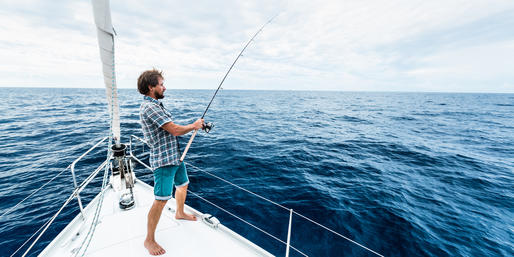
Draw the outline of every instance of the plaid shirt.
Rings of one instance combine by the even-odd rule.
[[[172,121],[172,117],[169,111],[165,108],[161,102],[145,95],[140,107],[140,120],[145,140],[146,140],[151,149],[150,152],[150,164],[153,169],[168,165],[179,165],[179,150],[177,138],[167,131],[162,128],[161,127],[165,124]]]

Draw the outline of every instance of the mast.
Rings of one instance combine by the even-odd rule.
[[[115,33],[111,19],[110,5],[108,0],[92,0],[94,19],[97,29],[98,40],[104,80],[106,89],[106,95],[108,104],[108,108],[110,116],[110,123],[111,135],[118,146],[120,142],[120,125],[119,112],[118,95],[116,83],[114,51],[114,37]]]

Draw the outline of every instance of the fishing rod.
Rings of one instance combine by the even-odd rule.
[[[224,76],[213,96],[210,101],[202,116],[201,115],[201,119],[203,119],[207,112],[214,99],[221,87],[230,72],[234,66],[235,64],[242,55],[242,54],[248,46],[254,39],[264,28],[267,25],[272,22],[273,19],[278,16],[278,14],[274,16],[263,25],[253,36],[246,44],[234,61]],[[183,162],[188,151],[196,135],[198,130],[195,130],[188,142],[180,159],[180,162]],[[210,131],[214,125],[210,122],[206,124],[204,124],[202,129],[206,131],[207,134]]]

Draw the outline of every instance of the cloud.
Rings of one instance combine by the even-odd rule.
[[[81,3],[77,3],[69,6],[66,25],[57,25],[61,22],[47,22],[46,18],[36,13],[35,17],[28,17],[15,12],[0,14],[0,29],[2,36],[0,43],[0,56],[3,61],[0,69],[2,78],[0,82],[2,86],[33,86],[54,84],[60,86],[65,86],[70,82],[59,78],[92,76],[95,72],[88,63],[92,63],[97,61],[93,56],[98,54],[98,49],[92,37],[77,28],[83,25],[73,26],[74,22],[83,23],[78,20],[84,17],[80,10],[85,6]],[[75,82],[76,86],[81,84]]]
[[[164,69],[168,86],[179,88],[215,88],[247,40],[274,14],[281,13],[250,45],[231,73],[225,87],[237,89],[299,89],[306,90],[435,91],[448,89],[444,84],[452,84],[455,91],[505,91],[506,85],[513,85],[514,77],[506,68],[514,65],[512,55],[514,2],[510,1],[471,2],[467,1],[228,1],[219,2],[205,1],[197,2],[116,0],[111,2],[113,23],[118,34],[116,38],[116,61],[119,87],[134,87],[136,79],[141,71],[154,67]],[[63,1],[18,1],[7,4],[0,14],[1,45],[0,58],[11,62],[1,64],[0,85],[54,86],[103,87],[91,5],[88,1],[73,2]],[[27,70],[31,76],[22,76]]]
[[[422,81],[433,82],[432,90],[443,91],[472,92],[476,91],[491,92],[495,92],[495,88],[507,89],[502,86],[513,82],[512,69],[514,65],[514,40],[509,41],[486,43],[481,45],[466,47],[444,51],[440,51],[432,55],[427,56],[420,60],[421,65],[418,68],[407,71],[407,75],[417,79],[423,77]],[[452,84],[451,89],[446,84]],[[512,88],[508,91],[513,92]]]

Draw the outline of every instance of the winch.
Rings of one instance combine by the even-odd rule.
[[[113,160],[111,163],[111,184],[114,190],[121,193],[120,197],[119,204],[120,209],[127,210],[132,209],[135,205],[133,189],[134,185],[134,181],[133,168],[132,161],[126,157],[126,145],[120,143],[112,146],[113,156]]]

